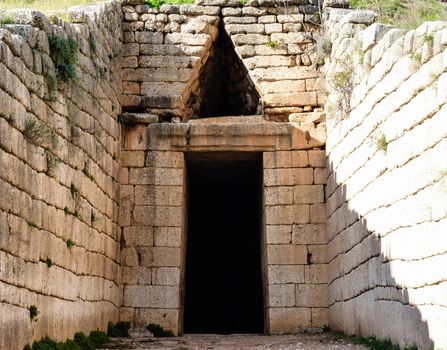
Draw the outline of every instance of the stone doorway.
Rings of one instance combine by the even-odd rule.
[[[186,155],[186,162],[188,178],[188,227],[186,252],[184,333],[212,333],[221,334],[244,333],[264,333],[264,316],[261,252],[262,206],[262,153],[238,152],[215,153],[190,153]]]

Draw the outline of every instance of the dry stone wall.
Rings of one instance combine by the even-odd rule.
[[[447,22],[430,22],[408,32],[379,24],[373,24],[376,15],[367,11],[348,11],[339,9],[330,11],[328,34],[332,43],[332,52],[327,62],[326,80],[330,93],[326,107],[328,136],[327,151],[330,164],[327,188],[328,224],[329,325],[350,334],[372,335],[408,346],[414,343],[421,349],[447,349],[447,283],[446,279],[447,251],[445,236],[447,220],[447,119]]]
[[[75,332],[106,328],[108,321],[116,321],[121,303],[120,274],[120,229],[118,224],[120,131],[117,117],[120,112],[121,81],[119,75],[119,55],[121,51],[121,9],[115,1],[101,5],[70,10],[73,23],[67,23],[55,18],[51,21],[39,12],[27,10],[9,12],[18,24],[0,26],[0,292],[0,349],[21,349],[32,340],[46,335],[61,340],[72,337]],[[74,39],[79,46],[76,81],[55,87],[55,68],[49,42],[54,36]],[[32,321],[30,314],[31,307],[36,307],[38,315]]]
[[[317,111],[324,102],[324,96],[316,67],[316,59],[314,47],[319,27],[314,23],[320,10],[317,1],[290,1],[284,4],[273,1],[250,1],[244,5],[235,0],[198,1],[196,5],[162,5],[158,10],[136,1],[124,1],[124,35],[123,92],[123,109],[152,113],[164,119],[178,118],[185,120],[198,117],[201,103],[206,96],[206,81],[210,71],[205,65],[216,58],[214,48],[219,34],[229,36],[248,76],[261,98],[260,108],[254,114],[264,113],[270,120],[287,121],[290,114]],[[235,95],[236,87],[227,92]],[[245,103],[252,100],[241,97]]]

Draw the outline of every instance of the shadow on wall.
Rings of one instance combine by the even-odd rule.
[[[437,344],[436,348],[427,321],[427,314],[434,323],[439,322],[438,327],[442,327],[442,316],[446,312],[438,309],[433,305],[425,305],[424,316],[417,304],[413,306],[411,290],[398,282],[410,275],[417,279],[420,268],[413,270],[410,265],[406,266],[405,261],[397,260],[390,260],[390,245],[385,246],[383,242],[384,238],[370,228],[367,220],[350,207],[346,195],[346,185],[337,183],[331,162],[328,172],[334,179],[332,187],[329,180],[327,189],[328,205],[328,281],[330,300],[329,323],[331,329],[342,331],[350,335],[374,336],[380,339],[388,339],[402,346],[416,345],[419,349],[441,349]]]

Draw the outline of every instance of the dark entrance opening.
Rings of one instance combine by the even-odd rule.
[[[184,333],[204,333],[221,334],[244,333],[264,333],[263,308],[263,292],[261,268],[261,221],[262,157],[259,153],[195,153],[187,155],[187,164],[189,192],[188,225],[185,280]]]
[[[218,37],[211,50],[210,55],[200,76],[201,93],[199,116],[204,117],[229,116],[254,115],[260,113],[260,96],[253,83],[245,66],[235,51],[235,47],[225,29],[221,19]]]

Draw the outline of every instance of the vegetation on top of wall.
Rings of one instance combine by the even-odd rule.
[[[193,4],[195,0],[145,0],[145,4],[146,4],[158,10],[160,9],[161,5],[166,4],[178,5],[187,4]]]
[[[49,37],[50,51],[50,56],[56,68],[56,75],[59,82],[67,83],[71,82],[77,78],[76,65],[78,59],[77,55],[79,50],[79,46],[77,42],[72,38],[68,38],[66,39],[56,35],[52,35],[54,36]]]
[[[16,22],[15,19],[9,16],[3,16],[5,17],[0,17],[0,25],[13,24],[17,23]]]
[[[73,6],[82,5],[87,5],[101,2],[105,1],[97,0],[2,0],[0,3],[0,10],[9,9],[25,8],[32,9],[40,11],[44,13],[53,13],[56,11],[61,11]]]
[[[374,337],[369,337],[349,336],[341,332],[337,331],[329,331],[330,335],[334,338],[339,339],[344,339],[356,344],[362,345],[369,349],[374,350],[418,350],[415,345],[401,349],[399,345],[393,343],[389,340],[381,340]]]
[[[447,6],[441,3],[437,0],[350,0],[350,5],[355,8],[370,9],[378,13],[380,22],[390,24],[405,29],[415,29],[424,22],[428,21],[447,20]]]

